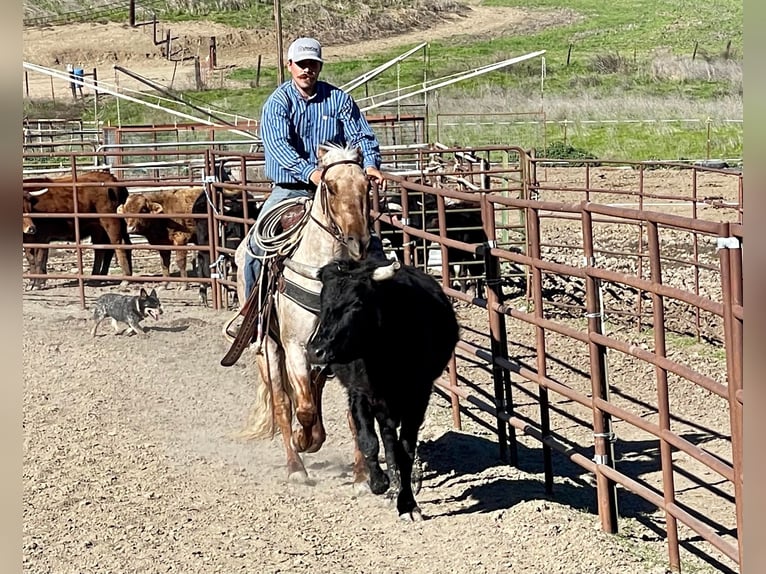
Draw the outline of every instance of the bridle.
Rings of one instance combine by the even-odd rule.
[[[328,226],[318,220],[312,215],[310,217],[313,222],[333,237],[337,241],[344,245],[347,245],[347,240],[344,236],[334,217],[328,201],[328,194],[336,195],[336,192],[332,190],[326,181],[326,175],[331,168],[338,165],[351,164],[361,167],[358,161],[352,160],[341,160],[329,164],[325,166],[322,172],[318,192],[320,204],[322,212],[330,222]],[[368,191],[370,185],[368,180]]]

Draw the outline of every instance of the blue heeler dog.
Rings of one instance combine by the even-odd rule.
[[[163,312],[160,301],[154,288],[148,295],[145,289],[141,288],[139,295],[133,296],[110,293],[103,294],[96,300],[93,318],[97,321],[92,329],[92,336],[96,336],[97,328],[104,319],[111,318],[115,332],[119,334],[118,322],[126,323],[132,331],[138,335],[145,335],[145,329],[138,323],[148,315],[157,320]]]

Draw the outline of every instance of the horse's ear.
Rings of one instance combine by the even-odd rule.
[[[363,155],[361,147],[356,147],[356,161],[359,163],[361,163],[363,159]]]
[[[321,160],[326,153],[327,153],[328,149],[327,147],[320,144],[317,149],[317,158],[321,163]]]

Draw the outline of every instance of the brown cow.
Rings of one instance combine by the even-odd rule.
[[[196,226],[194,218],[143,218],[141,214],[191,214],[195,201],[202,191],[201,187],[154,191],[143,193],[131,193],[123,205],[118,207],[118,213],[134,215],[125,219],[129,233],[143,235],[149,244],[183,246],[191,242],[196,243]],[[170,277],[170,250],[159,250],[163,277]],[[175,259],[181,277],[188,277],[186,266],[186,250],[178,250]],[[183,283],[180,288],[188,288],[188,284]]]
[[[23,213],[31,213],[33,205],[37,203],[37,197],[47,192],[48,188],[46,187],[38,190],[30,191],[26,189],[23,190],[22,208]],[[34,235],[37,229],[33,218],[28,216],[22,215],[22,233],[25,235]]]
[[[118,205],[127,199],[127,190],[111,173],[104,171],[92,171],[78,174],[77,181],[87,184],[77,187],[78,213],[116,213]],[[72,213],[74,209],[72,188],[68,186],[50,186],[56,183],[72,183],[72,176],[68,175],[24,179],[24,184],[35,184],[24,188],[22,206],[24,213]],[[72,217],[52,218],[23,218],[23,242],[48,243],[54,240],[71,241],[75,240],[74,221]],[[81,218],[80,223],[80,240],[90,236],[92,243],[131,244],[124,221],[114,218]],[[48,248],[33,248],[25,251],[30,270],[41,275],[47,272]],[[92,275],[107,275],[114,250],[95,250]],[[131,254],[125,250],[117,249],[117,258],[123,274],[128,276],[132,275]],[[32,280],[32,288],[44,285],[45,279]],[[31,220],[31,225],[27,224],[26,219]]]

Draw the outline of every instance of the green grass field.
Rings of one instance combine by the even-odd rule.
[[[545,82],[541,81],[541,62],[538,58],[441,89],[429,95],[429,133],[433,139],[437,130],[435,114],[465,111],[503,117],[510,113],[543,115],[547,122],[512,126],[501,119],[484,126],[455,125],[446,131],[439,126],[440,137],[446,142],[473,145],[497,143],[536,147],[558,141],[568,143],[604,159],[666,159],[737,158],[742,156],[742,28],[743,8],[741,0],[640,0],[613,5],[598,0],[485,0],[482,5],[537,10],[565,9],[573,13],[573,23],[525,35],[519,34],[485,40],[467,35],[429,44],[427,69],[420,54],[370,81],[366,91],[375,94],[467,71],[517,55],[545,49]],[[271,2],[194,0],[181,7],[170,2],[155,2],[165,21],[205,18],[238,27],[273,26]],[[258,88],[212,89],[183,94],[188,101],[217,110],[258,118],[262,104],[276,82],[276,68],[262,68]],[[385,10],[403,6],[401,0],[368,0],[364,15],[358,2],[324,2],[330,21],[336,18],[339,28],[353,28],[365,14],[372,21],[385,16]],[[331,63],[324,71],[322,78],[340,85],[404,52],[409,45],[368,57]],[[168,120],[162,113],[122,101],[119,120],[126,124]],[[294,26],[308,4],[282,0],[284,26]],[[254,85],[255,70],[240,68],[232,71],[227,79]],[[117,123],[116,105],[107,101],[99,109],[99,120]],[[37,115],[29,102],[24,103],[29,115]],[[352,92],[359,98],[365,95],[365,87]],[[412,97],[407,103],[421,103],[422,97]],[[85,110],[84,115],[92,121],[93,110]]]

